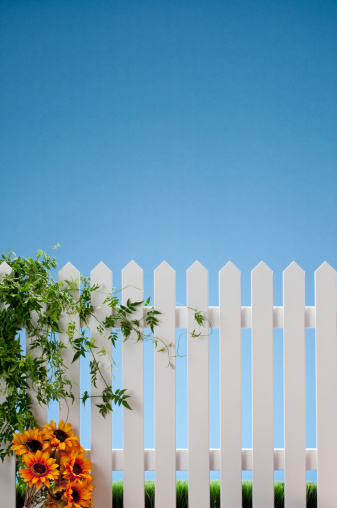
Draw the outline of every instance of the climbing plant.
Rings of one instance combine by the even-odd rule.
[[[90,278],[81,276],[80,287],[74,279],[63,282],[54,281],[51,271],[57,268],[56,257],[51,258],[45,251],[38,250],[35,258],[17,256],[11,249],[0,256],[0,264],[5,261],[12,271],[0,278],[0,402],[0,459],[12,454],[9,443],[12,439],[13,432],[20,431],[38,426],[33,413],[31,399],[26,390],[30,386],[34,390],[38,404],[47,405],[53,400],[62,401],[68,404],[74,401],[71,381],[68,376],[62,353],[65,348],[72,348],[73,352],[72,362],[79,361],[80,357],[91,353],[90,368],[91,382],[96,388],[99,375],[105,383],[100,399],[96,404],[103,417],[109,412],[114,404],[122,405],[129,409],[127,388],[113,390],[111,385],[107,384],[101,372],[100,355],[108,351],[98,348],[94,337],[88,338],[83,329],[77,329],[76,324],[79,319],[85,329],[90,319],[96,319],[91,301],[91,293],[100,289],[98,285],[91,284]],[[165,340],[154,335],[154,329],[157,324],[160,312],[149,306],[151,300],[132,302],[128,300],[124,306],[119,301],[117,288],[113,288],[112,294],[106,294],[103,303],[111,307],[111,313],[103,320],[98,322],[97,331],[116,347],[120,329],[124,341],[132,336],[136,337],[136,341],[152,340],[157,351],[166,352],[168,359],[168,366],[173,368],[171,348],[173,344],[166,344]],[[39,355],[25,354],[22,349],[18,331],[26,329],[26,334],[31,338],[30,351],[37,350]],[[64,313],[68,314],[67,343],[58,337],[60,316]],[[143,319],[136,319],[134,314],[139,306],[147,307]],[[194,315],[197,324],[202,325],[205,318],[195,308]],[[86,390],[81,397],[83,405],[91,397]],[[151,333],[145,334],[143,328],[149,328]],[[114,360],[110,356],[111,368]],[[192,335],[200,336],[193,330]],[[73,297],[77,291],[78,298]]]

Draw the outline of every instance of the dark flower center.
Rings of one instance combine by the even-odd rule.
[[[34,463],[31,467],[30,469],[33,475],[38,477],[43,476],[47,473],[47,469],[45,465],[41,463]]]
[[[78,475],[82,473],[82,469],[80,465],[76,462],[75,463],[73,467],[73,473],[76,475]]]
[[[63,431],[58,429],[53,433],[60,442],[64,442],[68,437],[68,435]]]
[[[75,489],[72,489],[72,496],[73,500],[75,503],[79,501],[80,500],[80,496],[79,492]]]
[[[38,440],[32,439],[33,440],[29,440],[26,442],[26,446],[29,451],[34,453],[39,450],[42,450],[42,445]]]

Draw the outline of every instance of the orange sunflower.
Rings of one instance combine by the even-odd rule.
[[[77,442],[74,442],[71,452],[72,454],[72,452],[81,453],[85,453],[85,451],[84,447],[81,446],[79,441],[75,441]]]
[[[60,508],[60,506],[59,502],[50,498],[50,499],[47,500],[44,505],[44,508]]]
[[[73,431],[71,431],[72,425],[69,423],[65,425],[62,419],[59,424],[57,429],[56,424],[52,419],[48,424],[44,425],[42,432],[43,438],[49,442],[44,443],[43,448],[49,452],[56,449],[63,450],[67,451],[72,449],[72,447],[78,445],[79,438],[75,436]]]
[[[92,495],[91,490],[95,487],[89,484],[89,480],[80,481],[76,480],[73,482],[69,483],[64,495],[67,500],[67,505],[63,508],[87,508],[91,506],[92,500]]]
[[[49,480],[54,480],[58,478],[59,474],[58,465],[54,459],[49,457],[49,453],[38,450],[35,454],[31,453],[28,453],[24,455],[23,459],[28,468],[19,470],[19,472],[26,483],[27,481],[30,488],[35,484],[38,491],[41,487],[42,483],[48,487],[50,486]]]
[[[63,455],[61,458],[61,469],[63,477],[71,481],[78,479],[93,479],[89,472],[92,468],[91,463],[84,455],[84,452],[80,453],[76,452],[72,452],[70,456]]]
[[[35,453],[38,451],[43,449],[43,438],[39,429],[35,428],[35,429],[24,430],[24,434],[17,433],[13,434],[13,439],[12,441],[13,445],[10,449],[15,451],[16,455],[20,455],[28,453]]]

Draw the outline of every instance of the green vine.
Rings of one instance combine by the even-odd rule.
[[[83,405],[90,397],[98,397],[103,400],[96,405],[104,418],[112,409],[112,405],[122,405],[131,410],[127,400],[126,389],[112,390],[112,386],[107,384],[101,372],[99,356],[109,356],[110,365],[113,369],[114,363],[106,348],[98,348],[95,339],[86,337],[85,331],[76,328],[76,318],[87,327],[90,319],[97,319],[97,331],[116,347],[119,329],[126,341],[133,333],[138,341],[152,340],[158,352],[166,352],[168,356],[168,366],[173,367],[171,351],[172,344],[166,344],[161,338],[154,336],[154,329],[158,322],[159,312],[150,306],[142,319],[135,319],[134,314],[141,305],[148,307],[150,300],[134,302],[128,300],[126,305],[120,305],[117,295],[117,288],[113,288],[112,294],[106,294],[103,303],[111,308],[111,314],[102,321],[98,321],[91,303],[91,293],[99,290],[99,285],[90,285],[90,278],[82,277],[80,288],[75,281],[55,282],[50,272],[57,267],[56,259],[41,250],[37,251],[37,259],[17,257],[11,249],[0,256],[0,267],[3,260],[12,268],[11,274],[0,277],[0,395],[5,400],[0,405],[0,456],[2,460],[12,453],[9,448],[13,433],[38,426],[33,413],[32,402],[27,391],[29,381],[39,404],[48,405],[50,401],[74,402],[72,384],[67,375],[67,368],[63,361],[62,350],[70,346],[74,353],[72,362],[78,361],[81,356],[91,355],[90,368],[91,382],[97,389],[97,377],[101,376],[106,386],[101,395],[90,396],[86,390],[81,398]],[[18,332],[26,328],[26,336],[31,337],[30,350],[38,349],[39,357],[35,359],[31,353],[24,354],[21,347]],[[69,318],[67,333],[69,345],[58,338],[60,332],[58,323],[62,313],[66,313]],[[194,316],[198,324],[202,326],[204,318],[196,309]],[[149,328],[151,333],[145,334],[143,328]],[[200,336],[193,331],[192,336]],[[74,298],[76,291],[79,296]]]

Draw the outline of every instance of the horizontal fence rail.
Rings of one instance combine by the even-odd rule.
[[[188,471],[189,467],[189,456],[188,449],[176,449],[175,451],[176,471]],[[124,449],[112,449],[112,471],[124,471]],[[156,449],[144,449],[144,471],[156,471]],[[252,449],[241,449],[241,455],[242,471],[253,471],[253,458]],[[209,462],[211,471],[217,471],[221,469],[221,449],[209,449]],[[317,449],[311,448],[313,449],[306,449],[306,470],[317,470]],[[284,470],[285,462],[285,449],[274,449],[274,470],[280,471]],[[86,449],[86,456],[92,461],[91,449]]]
[[[186,306],[175,306],[175,317],[176,329],[187,329],[188,310]],[[242,329],[252,329],[252,306],[240,306],[241,319],[240,320]],[[284,306],[273,306],[273,329],[282,329],[284,320]],[[305,306],[305,322],[304,327],[310,329],[314,329],[316,320],[315,317],[315,306]],[[207,306],[208,317],[213,329],[219,329],[219,306]],[[149,305],[143,308],[142,318],[146,315],[147,311],[151,310],[155,307]],[[81,322],[81,328],[86,329],[90,329],[91,327],[89,318],[89,326]],[[336,323],[337,321],[337,307],[336,309]],[[118,327],[118,321],[117,323],[117,329]]]
[[[144,508],[144,471],[155,471],[155,501],[158,508],[174,508],[176,503],[176,471],[188,470],[189,508],[206,508],[210,506],[209,488],[210,470],[220,470],[221,508],[242,508],[242,471],[251,470],[253,474],[253,508],[265,508],[274,504],[274,470],[285,470],[285,508],[306,508],[306,470],[317,470],[318,508],[335,508],[337,501],[334,480],[337,476],[337,326],[336,271],[325,262],[315,271],[315,306],[305,306],[305,272],[294,262],[283,271],[283,306],[273,306],[273,272],[261,261],[252,272],[252,306],[241,306],[241,272],[229,262],[219,271],[219,306],[208,306],[208,271],[197,261],[187,271],[186,306],[177,306],[175,271],[164,261],[154,272],[154,308],[162,313],[154,334],[173,344],[175,354],[176,328],[203,333],[199,339],[187,337],[188,449],[176,449],[176,369],[168,369],[165,355],[154,354],[154,399],[155,449],[144,449],[144,351],[142,342],[125,341],[122,345],[122,364],[123,384],[132,398],[133,412],[123,408],[123,449],[112,449],[112,414],[103,419],[91,399],[91,448],[85,452],[92,461],[95,489],[93,493],[96,508],[110,508],[112,504],[111,471],[123,471],[124,508]],[[219,329],[220,445],[220,449],[209,449],[209,330],[196,324],[193,311],[196,307],[207,318],[212,329]],[[241,329],[251,329],[252,380],[252,449],[242,449],[241,368]],[[315,329],[316,421],[316,449],[306,447],[305,329]],[[283,329],[284,429],[284,449],[274,448],[274,402],[273,329]],[[132,260],[122,271],[122,303],[141,300],[143,296],[143,270]],[[4,506],[15,508],[15,490],[14,461],[9,457],[0,467],[0,489]],[[72,423],[76,434],[80,436],[80,363],[71,365],[71,379],[75,387],[76,402],[70,409],[68,420]],[[91,273],[91,284],[99,284],[105,293],[112,292],[112,271],[100,262]],[[91,298],[96,317],[104,319],[112,309],[102,306],[102,293],[94,292]],[[59,271],[59,281],[79,280],[80,274],[70,262]],[[29,389],[38,422],[42,425],[48,420],[48,409],[37,405],[33,391]],[[98,346],[111,347],[97,333],[97,320],[93,319],[86,326],[97,340]],[[61,337],[66,340],[67,316],[62,316],[60,323]],[[10,273],[10,267],[4,262],[0,266],[0,277]],[[105,386],[103,380],[98,380],[97,389],[92,388],[92,394],[99,394]],[[136,318],[142,318],[151,307],[138,308]],[[112,371],[105,368],[106,382],[112,384]],[[70,365],[72,356],[70,351],[64,351],[65,362]],[[60,418],[65,417],[66,408],[60,406]],[[27,353],[32,338],[27,337]]]

